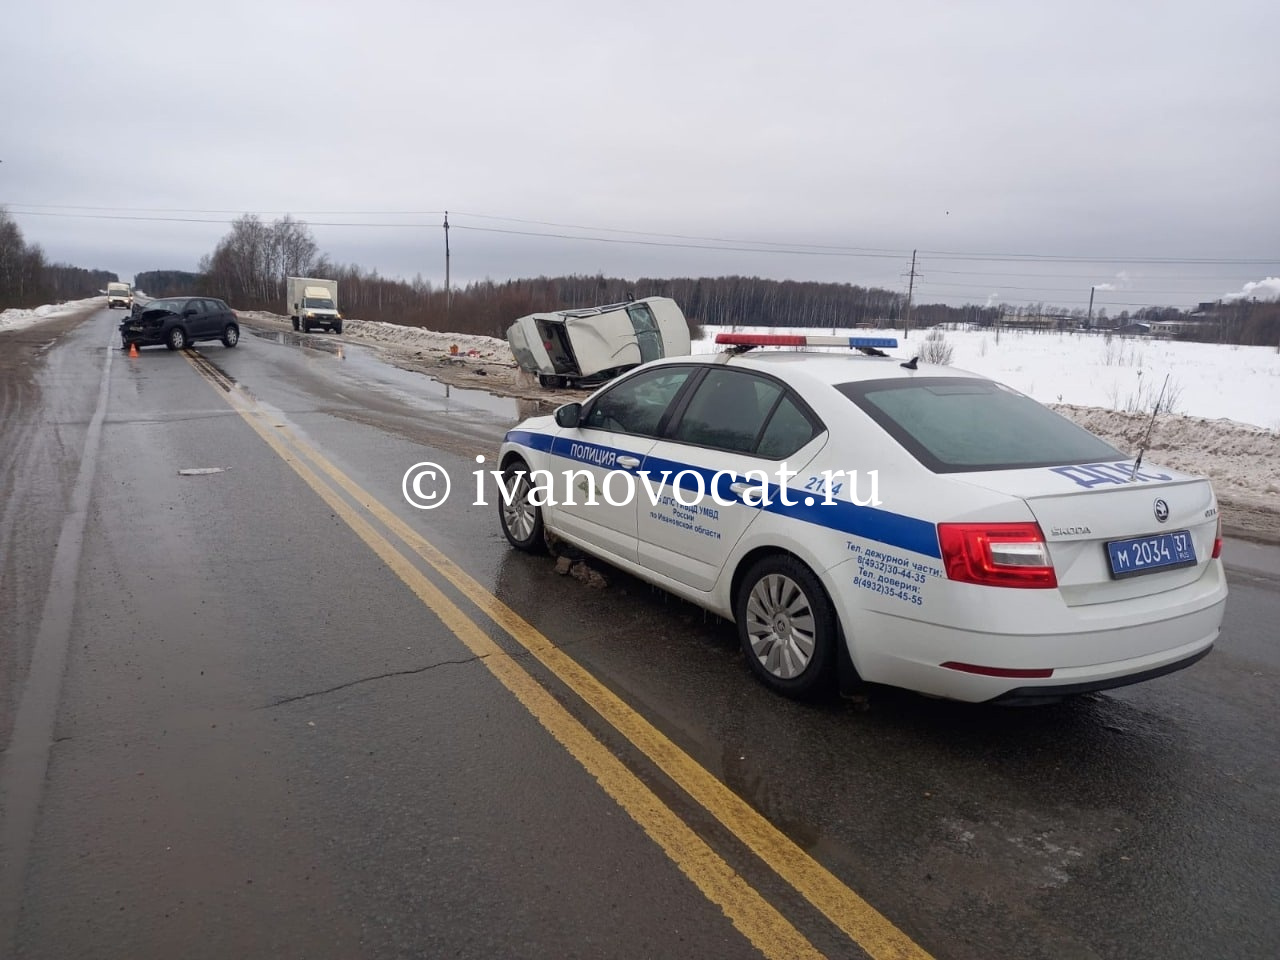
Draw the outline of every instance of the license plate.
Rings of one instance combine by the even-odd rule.
[[[1118,579],[1159,571],[1191,566],[1197,563],[1192,539],[1188,531],[1182,530],[1107,543],[1112,577]]]
[[[134,324],[129,327],[131,332],[139,332],[144,328],[139,324]]]

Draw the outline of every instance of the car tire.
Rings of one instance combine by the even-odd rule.
[[[166,339],[166,346],[171,350],[183,350],[190,346],[190,341],[184,328],[180,326],[175,326],[170,331]]]
[[[529,468],[523,460],[515,459],[502,470],[504,488],[514,491],[509,505],[503,492],[499,492],[498,503],[499,519],[505,537],[513,547],[526,552],[540,554],[547,551],[542,510],[540,506],[528,502],[530,492],[535,488],[529,481]]]
[[[225,347],[229,348],[233,348],[238,344],[239,336],[238,326],[235,324],[227,324],[224,329],[221,340]]]
[[[343,326],[340,322],[333,325],[332,330],[336,335],[341,335],[343,330]]]
[[[735,598],[734,614],[743,653],[753,673],[775,692],[796,699],[812,697],[828,687],[835,672],[838,629],[835,611],[820,581],[804,563],[790,554],[773,554],[754,563],[743,578]]]
[[[304,333],[309,334],[312,328],[310,323],[305,320],[300,320],[301,331]]]

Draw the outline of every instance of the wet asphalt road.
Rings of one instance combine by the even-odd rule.
[[[874,690],[868,703],[793,704],[765,692],[744,669],[731,628],[608,569],[603,590],[554,573],[552,562],[510,552],[489,507],[476,507],[470,474],[520,412],[512,401],[445,388],[327,335],[247,334],[235,351],[207,343],[192,359],[160,349],[107,359],[117,315],[104,310],[82,323],[60,322],[0,336],[0,729],[4,742],[0,955],[23,957],[750,957],[761,951],[652,836],[506,686],[451,622],[410,587],[427,579],[523,670],[822,956],[865,956],[851,937],[582,700],[420,557],[398,573],[348,521],[353,506],[325,502],[264,434],[296,437],[526,620],[919,947],[936,957],[1273,958],[1280,943],[1280,736],[1276,693],[1280,568],[1276,550],[1229,544],[1232,595],[1219,648],[1197,667],[1147,684],[1041,709],[974,708]],[[436,511],[413,511],[399,494],[404,469],[421,459],[439,462],[455,480],[451,501]],[[259,427],[232,407],[218,383],[252,399]]]

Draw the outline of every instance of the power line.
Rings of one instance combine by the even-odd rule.
[[[1219,264],[1264,265],[1280,264],[1280,258],[1203,258],[1181,257],[1088,257],[1033,254],[975,254],[921,250],[923,254],[946,260],[985,262],[1081,263],[1112,264]]]
[[[1079,292],[1081,287],[1077,286],[1066,288],[1058,287],[1020,286],[1001,283],[987,284],[968,284],[947,282],[939,284],[929,284],[930,289],[961,290],[965,289],[988,290],[995,288],[1002,290],[1026,290],[1050,292],[1065,292],[1070,293]],[[1165,294],[1167,290],[1149,290],[1125,288],[1114,291],[1101,290],[1101,285],[1096,285],[1099,294],[1113,292],[1125,294]]]
[[[693,243],[664,243],[659,240],[626,240],[614,238],[451,224],[453,228],[522,236],[597,242],[626,243],[688,249],[711,249],[732,252],[751,252],[879,258],[906,257],[906,250],[797,242],[765,241],[629,230],[618,228],[578,225],[455,211],[455,215],[567,229],[623,234],[636,237],[668,238]],[[1280,258],[1149,257],[1087,256],[1046,254],[980,253],[956,251],[919,250],[919,254],[944,260],[980,262],[1172,265],[1199,264],[1280,266]],[[245,216],[245,211],[166,208],[91,207],[85,206],[11,203],[15,206],[38,208],[18,212],[28,215],[59,216],[121,220],[227,223],[231,221],[196,218],[155,218],[118,215],[40,212],[44,210],[108,210],[146,212],[238,213]],[[347,216],[437,216],[441,211],[260,211],[256,214]],[[309,222],[315,226],[391,227],[428,228],[436,223],[344,222]]]
[[[1099,272],[1077,273],[1028,273],[1020,271],[987,271],[930,269],[933,274],[953,275],[971,277],[1008,277],[1020,279],[1078,279],[1097,282]],[[1214,280],[1238,275],[1233,273],[1201,274],[1186,274],[1179,271],[1175,278],[1179,280]],[[1123,271],[1127,280],[1169,279],[1168,275],[1133,274]]]
[[[637,239],[633,238],[588,236],[517,230],[493,227],[453,224],[452,229],[520,236],[666,248],[764,254],[778,254],[798,256],[887,259],[900,259],[902,253],[859,253],[834,250],[792,248],[780,244],[771,248],[730,246],[713,243],[700,243]]]
[[[128,213],[161,212],[176,213],[195,213],[276,215],[309,216],[313,215],[392,216],[410,215],[417,216],[437,216],[443,211],[430,211],[364,210],[360,211],[344,210],[311,211],[291,210],[208,209],[202,208],[97,206],[64,204],[40,204],[9,201],[0,202],[0,206],[12,205],[39,209],[109,211]]]
[[[107,214],[84,214],[62,213],[47,211],[27,211],[20,210],[9,212],[23,216],[36,216],[123,221],[191,223],[204,223],[230,225],[237,221],[222,219],[185,217],[154,217]],[[306,226],[390,228],[424,228],[437,226],[436,224],[416,223],[390,223],[368,222],[330,222],[309,220],[304,222]]]
[[[743,244],[767,246],[775,246],[855,253],[879,254],[890,256],[903,256],[905,251],[881,248],[795,242],[768,241],[733,238],[712,237],[606,227],[576,225],[547,221],[496,216],[461,212],[461,215],[484,219],[568,229],[625,234],[637,236],[656,237],[712,243]]]
[[[855,253],[832,249],[792,249],[780,244],[769,248],[723,246],[712,243],[688,243],[615,237],[599,237],[465,225],[453,223],[450,229],[551,239],[713,251],[835,257],[897,259],[902,254],[892,253]],[[15,215],[140,222],[233,224],[235,220],[189,217],[164,217],[98,213],[67,213],[43,210],[12,210]],[[310,221],[305,221],[307,226],[414,229],[436,228],[437,224],[339,221]]]

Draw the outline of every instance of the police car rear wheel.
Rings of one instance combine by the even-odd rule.
[[[513,492],[508,503],[505,492],[499,494],[499,509],[500,521],[504,534],[513,547],[531,553],[542,553],[546,551],[543,519],[541,507],[530,502],[530,495],[534,488],[529,478],[529,468],[523,461],[516,460],[503,469],[504,488]]]
[[[788,554],[766,557],[754,564],[742,581],[735,606],[735,617],[744,654],[752,670],[772,689],[787,696],[801,698],[815,694],[828,683],[833,672],[836,637],[836,622],[833,608],[816,576],[800,561]]]

